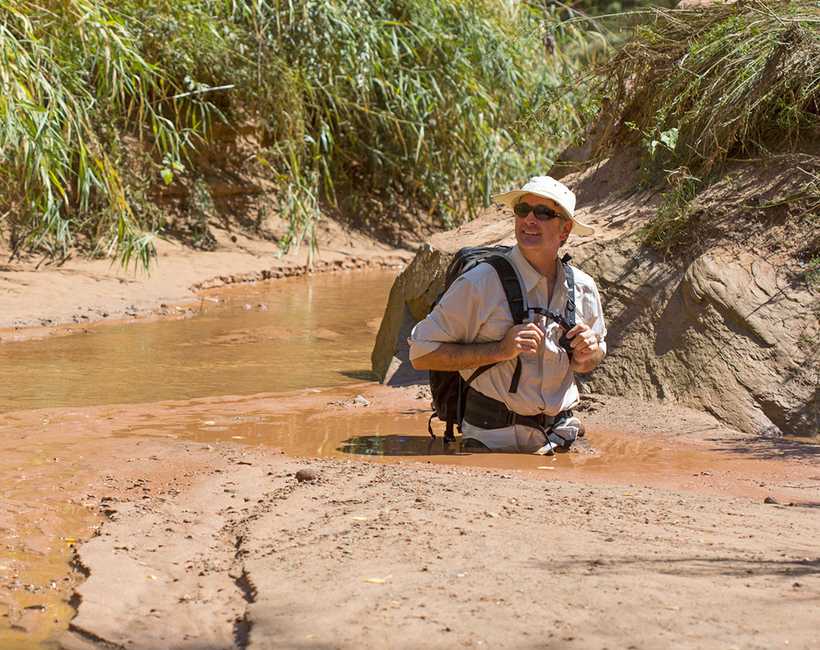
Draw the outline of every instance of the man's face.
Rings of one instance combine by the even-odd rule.
[[[563,242],[568,236],[572,228],[572,221],[556,218],[540,220],[535,216],[535,212],[531,210],[524,216],[515,216],[515,232],[517,241],[522,251],[537,251],[555,255]],[[563,215],[563,211],[559,205],[550,199],[531,194],[527,194],[520,199],[519,204],[526,204],[533,207],[541,205],[549,208]]]

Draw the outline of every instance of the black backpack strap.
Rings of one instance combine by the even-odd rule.
[[[487,364],[476,369],[467,380],[461,383],[460,388],[458,407],[458,412],[456,418],[456,426],[461,433],[461,425],[464,415],[462,409],[467,390],[476,378],[491,368],[494,364]],[[445,434],[445,441],[452,441],[455,439],[453,433],[453,428],[449,422]]]
[[[496,271],[501,282],[511,313],[514,323],[519,325],[527,318],[526,303],[521,283],[511,261],[506,256],[500,255],[487,255],[484,260],[492,265]]]
[[[521,324],[527,317],[526,303],[521,283],[511,261],[507,257],[500,255],[492,255],[485,258],[495,269],[499,277],[506,296],[512,317],[515,324]],[[520,378],[522,366],[520,357],[518,357],[509,389],[509,393],[516,393]]]
[[[512,393],[516,393],[518,385],[519,384],[522,370],[522,364],[521,360],[520,355],[516,359],[516,367],[515,367],[508,392]]]
[[[567,253],[561,259],[562,264],[567,283],[567,296],[564,314],[565,319],[569,323],[570,329],[576,325],[576,313],[575,292],[574,273],[572,267],[568,264],[571,258],[571,254]]]
[[[474,380],[489,369],[496,364],[488,364],[475,369],[466,382],[458,372],[457,385],[458,399],[455,411],[449,408],[446,414],[444,442],[453,442],[455,439],[455,430],[461,431],[461,422],[463,418],[463,405],[467,390]],[[428,431],[433,439],[436,437],[432,427],[432,419],[438,415],[435,409],[428,421]]]

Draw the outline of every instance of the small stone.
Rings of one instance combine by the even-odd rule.
[[[319,472],[317,469],[310,467],[304,468],[297,471],[295,476],[298,482],[315,482],[319,477]]]
[[[780,504],[781,502],[775,498],[771,496],[767,496],[764,500],[764,504]]]

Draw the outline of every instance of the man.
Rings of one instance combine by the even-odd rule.
[[[573,373],[588,373],[600,364],[606,353],[606,332],[598,290],[590,276],[573,267],[576,325],[567,333],[572,349],[571,356],[558,343],[563,332],[556,322],[532,322],[515,325],[498,274],[490,264],[479,264],[456,279],[431,313],[414,327],[410,337],[410,359],[416,370],[458,370],[466,380],[481,365],[496,364],[475,379],[468,391],[462,428],[464,449],[488,451],[551,453],[559,446],[567,447],[576,436],[580,423],[570,410],[580,401]],[[548,176],[533,177],[523,188],[492,197],[514,210],[516,245],[508,255],[520,277],[529,306],[563,314],[569,287],[558,251],[570,233],[589,234],[595,231],[574,218],[575,196],[566,186]],[[517,391],[509,392],[519,358],[521,365]]]

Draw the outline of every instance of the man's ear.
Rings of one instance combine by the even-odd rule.
[[[574,222],[569,220],[564,222],[564,223],[560,238],[562,242],[565,242],[571,232]]]

